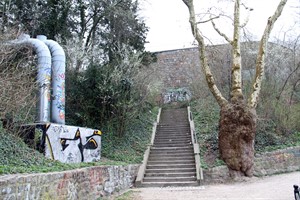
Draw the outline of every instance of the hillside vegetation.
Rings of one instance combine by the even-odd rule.
[[[156,117],[158,104],[163,87],[163,78],[158,70],[154,69],[151,63],[157,59],[155,54],[145,51],[146,36],[148,29],[142,18],[138,17],[139,7],[138,1],[125,0],[97,1],[74,1],[72,5],[64,1],[38,1],[29,0],[27,1],[4,1],[0,6],[0,89],[0,162],[0,174],[31,172],[44,172],[70,169],[93,165],[139,163],[143,160],[143,154],[150,141],[152,124]],[[38,101],[37,62],[37,56],[34,48],[29,45],[12,45],[8,42],[16,39],[24,32],[34,38],[40,34],[45,34],[48,38],[59,42],[65,51],[67,61],[65,78],[66,100],[66,124],[102,130],[102,160],[96,163],[66,164],[46,159],[44,155],[33,149],[28,148],[20,137],[19,127],[24,124],[31,124],[36,121],[37,111],[36,106]],[[298,36],[295,40],[277,42],[268,54],[268,59],[265,78],[257,110],[258,118],[255,147],[256,151],[265,151],[292,145],[299,145],[300,137],[300,68]],[[218,145],[219,107],[208,91],[206,81],[202,80],[193,80],[191,105],[197,130],[198,140],[200,144],[203,163],[208,167],[224,164],[219,160]],[[230,51],[218,49],[212,53],[212,71],[216,76],[216,84],[221,86],[230,85],[231,73],[226,66],[230,64],[226,59],[230,58]],[[244,68],[250,77],[256,62],[250,43],[245,42]],[[252,79],[243,79],[244,94],[249,94]],[[229,94],[229,88],[221,87],[222,94]]]
[[[45,158],[43,154],[34,149],[28,147],[21,138],[13,133],[6,130],[0,124],[0,174],[23,173],[49,172],[52,171],[60,171],[85,167],[99,165],[115,165],[136,164],[142,162],[144,152],[150,141],[153,121],[156,118],[157,108],[152,111],[150,110],[142,115],[138,119],[131,120],[132,122],[131,126],[126,131],[126,137],[118,137],[113,134],[113,132],[105,132],[102,136],[102,151],[101,155],[102,157],[99,162],[72,164],[67,164]]]

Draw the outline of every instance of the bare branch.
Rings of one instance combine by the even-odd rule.
[[[243,28],[248,24],[250,15],[250,12],[253,11],[253,8],[250,8],[248,7],[243,3],[240,4],[247,10],[247,14],[245,22],[241,25],[239,26],[242,28]]]
[[[192,32],[194,36],[198,43],[199,53],[200,61],[201,59],[202,68],[204,72],[208,86],[210,90],[214,96],[220,106],[225,106],[223,105],[227,104],[227,100],[225,99],[220,91],[217,87],[215,83],[215,81],[210,69],[207,59],[204,39],[200,33],[199,28],[198,30],[195,16],[195,12],[193,2],[192,0],[183,0],[183,1],[189,9],[190,17],[189,21],[191,26]]]
[[[254,108],[257,106],[259,94],[260,94],[262,78],[264,74],[265,62],[265,56],[267,49],[267,44],[269,37],[269,36],[274,25],[274,24],[280,16],[287,1],[288,0],[281,0],[273,16],[269,17],[268,21],[259,45],[259,49],[257,57],[256,69],[256,73],[254,81],[252,87],[252,93],[249,99],[248,98],[248,103],[250,107]]]
[[[243,28],[247,25],[249,21],[250,11],[248,11],[246,19],[244,23],[239,26],[242,28]]]
[[[207,20],[198,22],[196,24],[206,23],[210,21],[214,21],[212,20],[220,18],[220,16],[217,16],[213,17]]]
[[[0,44],[0,86],[1,90],[0,95],[0,118],[6,118],[8,115],[12,120],[17,120],[21,123],[28,122],[33,122],[35,117],[35,107],[37,100],[35,93],[38,87],[36,81],[35,57],[33,53],[33,49],[26,46],[16,46],[13,48],[7,45],[6,46],[4,42]],[[0,39],[5,42],[8,39],[2,35]]]
[[[289,80],[295,72],[297,72],[300,68],[300,62],[299,62],[296,68],[289,74],[282,87],[279,94],[276,98],[278,99],[276,100],[279,100],[283,92],[285,87],[287,84]]]
[[[221,36],[229,43],[232,44],[232,40],[230,39],[228,39],[230,38],[225,35],[227,34],[222,33],[216,26],[216,25],[212,19],[211,22],[215,31]]]

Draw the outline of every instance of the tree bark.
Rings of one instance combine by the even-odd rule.
[[[238,101],[238,102],[226,104],[226,105],[221,107],[220,115],[219,128],[219,149],[221,158],[226,164],[230,170],[232,176],[247,176],[251,177],[253,174],[254,145],[255,134],[256,130],[256,114],[255,109],[251,109],[247,104],[242,101]]]
[[[241,62],[240,41],[240,0],[236,0],[235,2],[234,11],[234,28],[232,46],[232,57],[231,78],[231,101],[236,101],[243,100],[242,87],[242,78],[241,73],[242,67]]]

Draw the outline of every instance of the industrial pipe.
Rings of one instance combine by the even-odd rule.
[[[46,44],[43,42],[37,39],[30,38],[30,36],[26,34],[22,34],[18,39],[18,40],[12,42],[12,43],[17,44],[28,44],[32,46],[35,50],[38,57],[38,61],[37,65],[38,71],[37,79],[39,90],[38,116],[37,122],[49,122],[50,114],[50,94],[51,72],[51,55],[49,50]]]
[[[43,35],[38,35],[37,38],[38,39],[44,42],[48,47],[51,53],[52,57],[52,79],[51,84],[52,88],[51,109],[51,122],[61,124],[65,124],[65,68],[66,62],[65,53],[62,47],[56,42],[52,40],[47,40],[47,37]]]

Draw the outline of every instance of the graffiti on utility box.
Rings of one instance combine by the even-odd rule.
[[[51,123],[46,125],[42,128],[44,133],[43,135],[45,143],[45,156],[52,159],[67,163],[91,162],[100,160],[101,154],[101,131],[93,129],[78,127]]]
[[[168,89],[163,93],[162,94],[163,99],[163,103],[166,104],[174,102],[182,102],[191,100],[191,93],[189,89],[185,88],[179,88],[177,89]]]

